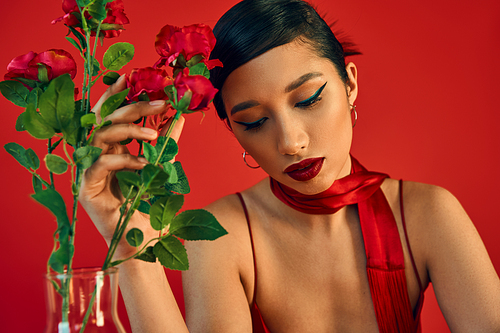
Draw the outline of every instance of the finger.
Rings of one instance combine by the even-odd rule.
[[[128,154],[108,154],[106,155],[101,155],[92,166],[85,171],[84,178],[85,187],[84,191],[87,195],[92,195],[94,188],[97,195],[100,192],[107,181],[108,174],[112,171],[116,171],[125,169],[136,170],[142,169],[147,164],[147,160],[142,157],[138,157]]]
[[[105,118],[106,121],[110,120],[114,124],[120,124],[129,123],[133,122],[142,117],[147,116],[158,114],[166,111],[167,107],[166,101],[162,100],[155,100],[157,101],[145,102],[140,102],[128,105],[120,108],[116,110],[110,115]]]
[[[174,139],[177,143],[179,139],[183,129],[183,127],[185,123],[185,119],[182,115],[173,127],[170,137]],[[160,133],[160,136],[164,136],[169,128],[173,118],[171,117],[166,124],[162,129]]]
[[[123,75],[119,77],[117,81],[115,83],[108,87],[104,94],[103,94],[95,105],[92,111],[96,114],[97,120],[99,124],[101,122],[100,111],[102,105],[109,97],[122,91],[126,89],[127,83],[126,85],[125,74],[123,74]]]
[[[132,124],[119,124],[105,127],[98,130],[95,135],[93,140],[92,145],[103,149],[102,154],[106,154],[109,148],[109,146],[120,142],[129,139],[134,139],[146,141],[156,140],[158,134],[156,130],[153,129]]]

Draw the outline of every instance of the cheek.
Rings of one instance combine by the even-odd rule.
[[[311,139],[328,145],[329,148],[337,150],[343,145],[350,143],[352,136],[352,125],[350,117],[350,113],[347,105],[340,105],[337,107],[329,108],[323,112],[321,117],[316,118],[314,122],[309,125],[309,132],[312,133]]]

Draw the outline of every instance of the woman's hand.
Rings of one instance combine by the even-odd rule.
[[[131,170],[138,170],[143,168],[147,163],[146,159],[131,155],[126,146],[120,144],[120,140],[135,139],[147,141],[156,139],[158,135],[155,130],[131,123],[141,117],[159,114],[166,111],[167,105],[165,101],[140,102],[122,107],[104,119],[100,118],[100,108],[107,98],[125,89],[126,85],[125,77],[121,76],[116,83],[109,87],[96,104],[93,110],[96,114],[98,121],[110,120],[113,124],[100,129],[95,133],[92,145],[102,149],[101,155],[93,165],[84,172],[79,195],[80,202],[109,246],[120,215],[119,210],[124,200],[114,174],[118,171],[126,169]],[[150,226],[148,216],[136,210],[129,223],[129,228],[136,227],[142,230],[145,235],[145,239],[149,239],[158,235]],[[124,240],[118,249],[119,257],[135,253],[135,248],[128,246]],[[171,137],[177,141],[181,133],[185,118],[181,117],[172,132]],[[170,124],[166,125],[160,135],[164,134]]]

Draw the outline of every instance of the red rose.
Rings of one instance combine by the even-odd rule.
[[[194,56],[199,55],[203,57],[203,61],[209,69],[222,65],[219,60],[208,60],[209,56],[215,45],[216,40],[210,27],[203,24],[195,24],[197,25],[186,26],[182,28],[169,25],[164,26],[160,31],[156,37],[155,45],[157,53],[161,56],[160,60],[155,64],[155,67],[160,67],[166,64],[171,64],[181,53],[187,62]]]
[[[107,16],[102,22],[100,34],[106,38],[110,38],[119,36],[123,28],[123,25],[130,23],[124,12],[123,0],[116,0],[106,4]],[[76,2],[76,0],[63,0],[62,8],[66,14],[63,16],[56,19],[51,22],[53,24],[62,21],[68,26],[82,28],[82,25],[80,19],[80,11]],[[92,36],[95,36],[97,26],[92,28]],[[85,16],[88,22],[91,18],[86,11]]]
[[[134,101],[138,101],[139,95],[142,93],[146,93],[150,100],[168,99],[164,91],[164,88],[172,83],[166,72],[161,69],[155,69],[151,67],[147,67],[145,68],[137,68],[132,70],[131,74],[126,76],[127,82],[127,87],[131,89],[128,94],[128,98]]]
[[[202,111],[207,110],[210,103],[214,97],[218,90],[212,86],[211,82],[205,77],[201,75],[189,75],[189,69],[186,68],[178,74],[174,81],[174,85],[177,91],[178,99],[179,101],[189,89],[192,93],[192,97],[188,109],[192,111]]]
[[[123,27],[124,24],[130,24],[129,20],[124,12],[124,7],[123,0],[116,0],[106,4],[107,13],[107,17],[104,19],[102,24],[108,24],[115,25]],[[107,30],[101,31],[104,33],[104,37],[107,38],[118,37],[123,29],[116,29],[118,30],[110,29],[112,30]]]
[[[37,81],[39,81],[38,74],[38,64],[44,65],[47,70],[48,79],[49,81],[61,75],[69,73],[72,79],[76,74],[76,63],[71,55],[66,51],[59,49],[52,49],[38,54],[31,51],[29,53],[17,57],[12,60],[7,67],[8,72],[4,77],[5,80],[10,80],[19,77]]]

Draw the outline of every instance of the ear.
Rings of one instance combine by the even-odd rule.
[[[347,93],[349,102],[350,105],[354,105],[358,93],[357,74],[357,69],[354,63],[350,62],[346,65],[346,69],[348,76],[348,81],[346,84]]]

